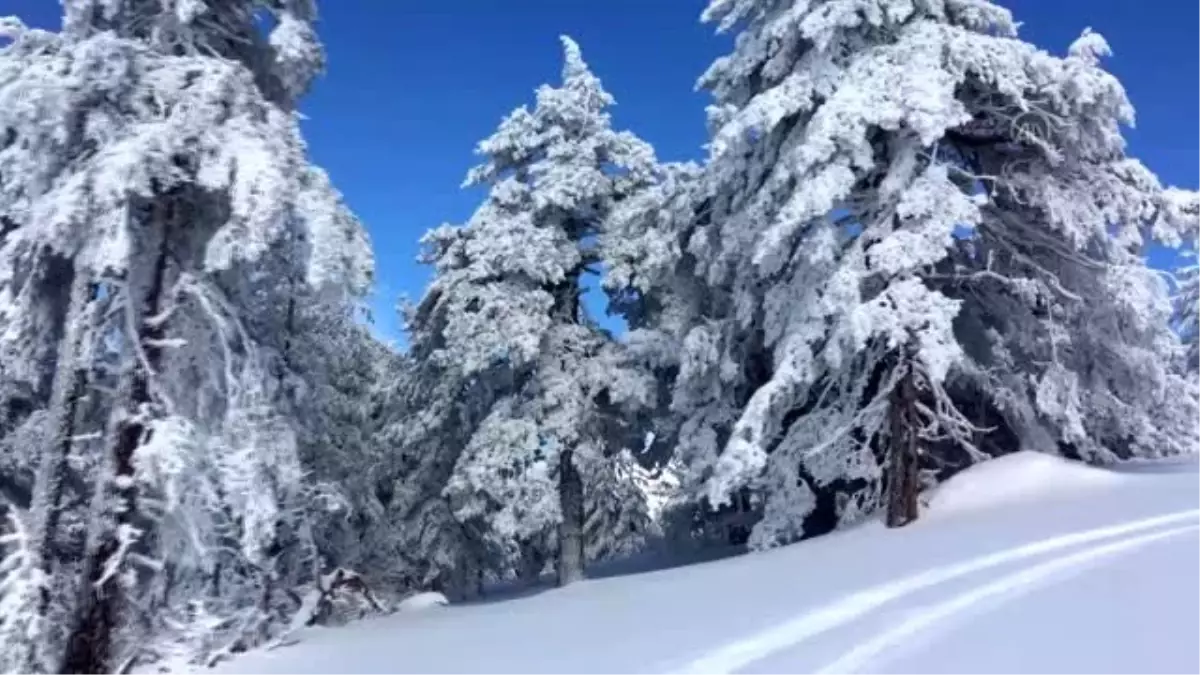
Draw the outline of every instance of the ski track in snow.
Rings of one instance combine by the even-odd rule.
[[[857,645],[831,663],[817,670],[818,673],[853,673],[880,662],[877,658],[891,649],[905,644],[908,639],[981,603],[994,598],[1005,603],[1035,589],[1037,585],[1062,572],[1102,562],[1106,558],[1130,552],[1156,542],[1199,529],[1197,525],[1186,525],[1158,532],[1122,539],[1111,543],[1098,545],[1025,568],[985,584],[979,585],[914,614],[895,627]]]
[[[780,625],[722,646],[695,659],[673,672],[688,673],[729,674],[779,652],[793,648],[814,637],[847,624],[898,598],[948,582],[979,571],[1072,547],[1185,521],[1196,521],[1200,516],[1200,509],[1190,509],[1153,517],[1048,538],[963,561],[926,570],[892,582],[878,585],[850,594]],[[1090,549],[1077,555],[1096,556],[1096,550]],[[1023,583],[1021,579],[1002,578],[1009,583]],[[920,615],[909,621],[923,621]],[[1142,541],[1143,537],[1129,541]]]

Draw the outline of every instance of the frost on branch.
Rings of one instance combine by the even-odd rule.
[[[1112,51],[1107,41],[1098,33],[1093,32],[1090,28],[1085,28],[1081,35],[1070,46],[1068,51],[1071,57],[1085,61],[1089,65],[1097,65],[1102,58],[1111,56]]]
[[[44,641],[47,629],[37,611],[40,596],[45,589],[47,580],[35,563],[32,550],[37,545],[30,540],[30,533],[16,509],[10,507],[5,510],[6,522],[0,533],[0,667],[5,672],[20,672],[25,666],[27,649]]]

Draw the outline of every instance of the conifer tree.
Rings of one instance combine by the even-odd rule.
[[[597,327],[581,305],[581,278],[602,271],[604,229],[614,204],[651,179],[656,169],[652,148],[629,133],[612,131],[607,109],[614,101],[583,61],[577,44],[565,37],[561,86],[539,88],[535,108],[517,108],[479,148],[484,162],[470,172],[466,184],[489,186],[488,197],[464,227],[437,229],[426,236],[427,261],[435,265],[436,279],[412,315],[413,355],[436,364],[434,378],[459,383],[445,391],[460,401],[445,408],[468,430],[445,491],[457,519],[482,533],[484,547],[501,571],[515,569],[521,557],[557,554],[559,583],[580,579],[585,561],[586,486],[591,473],[613,456],[609,431],[613,417],[648,403],[652,383],[622,347]],[[553,541],[552,551],[538,551],[544,541]]]
[[[107,672],[142,654],[144,637],[184,626],[196,640],[182,647],[212,654],[261,640],[286,620],[286,585],[312,579],[316,571],[307,507],[311,495],[297,453],[294,427],[275,393],[270,340],[254,328],[259,306],[286,305],[299,286],[352,299],[369,282],[370,252],[361,228],[307,158],[294,113],[295,102],[324,64],[311,24],[316,12],[309,0],[234,3],[67,0],[61,33],[27,29],[11,18],[3,24],[12,41],[0,51],[0,207],[5,371],[23,370],[28,400],[44,403],[43,440],[28,461],[36,469],[22,547],[39,588],[21,608],[42,631],[4,642],[6,656],[23,671]],[[54,355],[25,341],[46,336],[58,340]],[[71,292],[55,296],[45,283],[52,275]],[[222,617],[217,632],[204,627],[206,611]],[[264,10],[274,18],[268,35],[258,18]]]
[[[826,522],[849,521],[880,507],[894,526],[916,518],[916,494],[928,475],[1021,447],[1073,454],[1098,462],[1131,455],[1181,452],[1194,445],[1195,390],[1169,368],[1180,345],[1168,328],[1165,290],[1139,256],[1152,237],[1170,244],[1195,223],[1177,195],[1125,152],[1120,128],[1133,114],[1118,80],[1099,67],[1108,45],[1088,31],[1063,56],[1053,56],[1020,40],[1009,12],[985,1],[714,0],[703,17],[738,35],[732,52],[714,62],[699,84],[712,93],[710,155],[693,192],[664,220],[676,253],[651,260],[660,294],[681,301],[659,323],[681,346],[672,406],[680,417],[678,452],[696,488],[716,505],[749,487],[763,509],[751,544],[769,546],[815,533],[810,520],[821,501]]]

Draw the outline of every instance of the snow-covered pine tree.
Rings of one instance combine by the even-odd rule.
[[[751,544],[765,547],[814,533],[817,517],[834,524],[886,504],[890,524],[913,519],[920,471],[946,456],[963,463],[985,458],[983,437],[1012,434],[1011,445],[1078,453],[1094,460],[1194,446],[1194,428],[1173,441],[1151,423],[1166,412],[1172,434],[1195,409],[1195,394],[1164,367],[1178,347],[1162,314],[1165,295],[1137,253],[1147,235],[1172,244],[1180,228],[1192,226],[1150,172],[1125,155],[1119,128],[1133,113],[1118,82],[1097,64],[1106,44],[1087,33],[1063,59],[1018,40],[1009,12],[984,1],[714,0],[703,16],[739,33],[732,53],[717,60],[700,81],[713,94],[710,153],[679,260],[702,281],[706,298],[679,336],[682,352],[673,406],[684,416],[678,449],[692,479],[716,503],[749,486],[764,500]],[[1004,385],[989,375],[1007,367],[1027,383]],[[995,431],[973,422],[972,407],[990,413]],[[1102,373],[1088,369],[1105,350]]]
[[[655,376],[656,405],[644,413],[649,417],[649,432],[637,461],[654,475],[667,476],[672,485],[670,520],[679,520],[678,514],[707,512],[703,499],[696,494],[694,480],[684,490],[678,478],[691,463],[684,460],[679,445],[680,433],[689,434],[692,407],[677,405],[686,399],[675,390],[688,380],[679,374],[688,364],[681,358],[680,340],[722,295],[696,274],[697,259],[685,246],[695,226],[710,206],[700,197],[702,167],[689,163],[663,163],[655,180],[616,205],[601,242],[608,270],[602,285],[609,297],[609,312],[623,317],[629,329],[623,342]],[[654,527],[680,530],[653,517]],[[726,392],[715,390],[707,394],[714,402]],[[652,501],[662,502],[663,495],[649,496]],[[674,537],[679,533],[672,531],[663,535]],[[662,503],[651,509],[661,511]]]
[[[392,362],[399,357],[390,348],[375,337],[357,315],[338,301],[317,303],[307,302],[294,316],[289,376],[293,382],[290,391],[298,438],[300,461],[314,489],[313,527],[324,568],[344,567],[367,574],[362,562],[371,552],[365,549],[367,532],[382,518],[383,510],[375,483],[386,475],[385,448],[380,441],[381,413],[378,393],[394,370]]]
[[[34,384],[52,372],[43,439],[31,462],[38,466],[28,519],[32,576],[46,581],[30,610],[33,623],[67,630],[4,640],[22,670],[103,672],[138,654],[151,633],[219,616],[188,649],[216,652],[242,646],[271,633],[293,574],[284,571],[310,555],[300,546],[280,548],[281,532],[303,532],[305,485],[287,412],[275,409],[269,356],[248,329],[254,291],[264,303],[289,298],[288,282],[263,283],[269,252],[290,245],[291,280],[345,294],[360,292],[368,260],[361,229],[309,165],[292,108],[323,60],[311,26],[315,9],[307,0],[232,3],[66,0],[62,33],[35,32],[8,18],[3,25],[12,42],[0,51],[0,207],[5,370],[34,363],[24,381]],[[72,280],[70,298],[39,298],[50,274]],[[59,348],[50,362],[23,340],[57,335]],[[260,20],[264,11],[274,18],[268,35]]]
[[[386,571],[387,581],[396,587],[439,591],[452,600],[472,598],[480,593],[484,563],[484,544],[478,533],[457,520],[443,491],[463,446],[468,441],[483,404],[487,402],[486,380],[479,378],[465,382],[453,376],[453,371],[431,358],[438,348],[438,328],[411,314],[408,319],[410,350],[390,365],[391,376],[385,379],[376,404],[382,413],[379,442],[385,450],[385,459],[374,489],[383,511],[381,522],[389,532],[376,539],[369,556],[382,563],[371,568]]]
[[[356,375],[371,378],[375,356],[382,356],[364,327],[357,325],[361,296],[371,280],[372,253],[362,228],[322,170],[308,165],[297,166],[296,189],[286,214],[289,224],[245,275],[225,275],[218,283],[230,306],[236,308],[239,327],[254,346],[262,385],[248,392],[261,423],[286,428],[278,455],[263,454],[261,459],[269,463],[254,470],[262,476],[284,466],[290,475],[304,477],[304,481],[271,481],[258,489],[267,493],[277,509],[273,539],[265,549],[281,552],[265,562],[262,604],[278,604],[266,596],[284,596],[321,575],[324,566],[342,557],[328,548],[328,528],[341,529],[349,513],[333,505],[350,508],[346,494],[362,495],[358,485],[338,482],[339,478],[359,479],[370,467],[373,446],[360,435],[371,431],[361,415],[369,406],[343,401],[348,393],[365,394],[371,383],[355,383]],[[344,465],[334,469],[335,447]]]
[[[1200,262],[1197,258],[1200,235],[1200,193],[1180,191],[1174,191],[1174,208],[1182,218],[1189,218],[1197,227],[1194,231],[1181,233],[1185,247],[1181,254],[1182,264],[1175,274],[1174,315],[1173,322],[1184,343],[1186,351],[1183,356],[1183,368],[1194,379],[1200,371]]]
[[[613,204],[653,177],[656,167],[652,148],[629,133],[612,131],[607,109],[614,101],[583,62],[578,45],[563,37],[565,60],[560,87],[541,86],[534,109],[519,108],[507,117],[496,132],[478,146],[484,162],[470,172],[466,184],[490,187],[486,200],[463,228],[442,227],[426,236],[427,260],[436,267],[434,283],[409,316],[414,357],[430,364],[430,373],[457,401],[440,404],[443,415],[459,419],[458,438],[444,444],[458,453],[445,491],[457,518],[479,534],[490,551],[492,569],[505,575],[520,567],[519,557],[548,555],[557,553],[559,583],[570,583],[582,576],[584,561],[585,492],[592,466],[602,466],[613,450],[606,434],[614,415],[648,404],[652,381],[632,362],[626,350],[593,324],[580,302],[582,276],[600,272],[599,240]],[[554,542],[552,551],[538,551],[544,541]]]
[[[1028,100],[996,111],[993,97],[971,123],[949,134],[960,167],[979,180],[982,222],[971,237],[961,237],[952,254],[930,276],[935,288],[962,303],[955,328],[965,356],[948,384],[958,409],[1001,433],[974,432],[975,439],[995,445],[998,440],[1096,462],[1196,451],[1197,388],[1177,366],[1185,354],[1170,324],[1172,309],[1163,272],[1147,267],[1148,248],[1156,242],[1174,247],[1194,240],[1200,214],[1195,193],[1163,186],[1150,170],[1125,154],[1120,125],[1133,122],[1133,111],[1119,83],[1098,65],[1110,50],[1102,37],[1086,29],[1060,59],[1023,46],[1015,51],[1027,53],[1026,71],[1053,73],[1053,88],[1038,78],[1024,85]]]

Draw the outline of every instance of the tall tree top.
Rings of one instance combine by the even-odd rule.
[[[523,363],[537,357],[540,342],[551,325],[547,316],[553,304],[551,287],[569,283],[600,256],[598,243],[613,205],[657,173],[653,148],[629,132],[613,131],[607,109],[615,101],[585,63],[577,43],[564,36],[562,80],[559,86],[543,85],[536,90],[536,105],[519,107],[503,119],[496,131],[476,147],[483,161],[469,171],[465,184],[490,186],[489,195],[464,227],[440,227],[425,236],[424,262],[436,265],[437,275],[424,299],[409,317],[415,352],[431,347],[436,352],[461,354],[451,359],[460,369],[483,368],[494,361],[494,354],[505,354],[510,363]],[[418,326],[442,326],[432,333]]]
[[[614,100],[603,90],[599,80],[591,71],[583,59],[581,48],[572,38],[563,34],[560,39],[564,52],[564,61],[562,69],[562,80],[565,87],[577,86],[584,89],[597,90],[605,98],[603,105],[613,104]]]
[[[571,38],[563,36],[564,61],[560,86],[543,85],[536,90],[536,104],[532,110],[522,105],[504,119],[494,134],[478,144],[477,152],[485,161],[469,172],[465,185],[498,184],[503,179],[511,177],[526,185],[544,188],[559,185],[557,206],[569,209],[582,205],[593,192],[606,189],[614,175],[630,173],[642,176],[654,168],[653,148],[630,133],[613,131],[607,109],[616,102],[584,61],[579,46]]]

